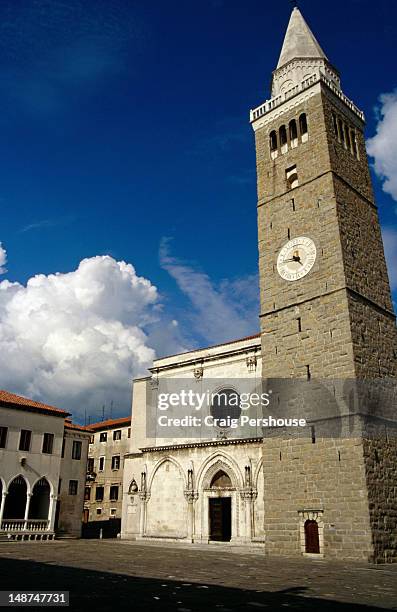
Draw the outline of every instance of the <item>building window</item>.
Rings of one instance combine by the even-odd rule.
[[[73,441],[72,452],[72,459],[79,460],[81,459],[82,446],[82,442],[80,441],[75,441],[77,440]]]
[[[301,138],[302,143],[307,141],[308,139],[308,132],[307,117],[305,113],[304,113],[300,115],[299,120],[299,126]]]
[[[57,494],[59,495],[61,492],[62,479],[60,478],[59,477],[58,483],[58,487]]]
[[[95,496],[95,500],[98,501],[103,501],[104,497],[104,487],[102,486],[98,486],[96,487]]]
[[[115,430],[113,433],[113,439],[114,441],[121,440],[121,432],[122,434],[121,430]]]
[[[289,132],[290,138],[291,148],[296,148],[298,145],[298,136],[297,125],[295,119],[289,122]]]
[[[76,480],[70,480],[69,483],[69,495],[77,495],[78,487],[78,481]]]
[[[130,438],[131,436],[131,428],[128,428],[128,433],[127,437]]]
[[[338,119],[339,137],[340,142],[344,145],[345,145],[344,126],[344,125],[341,119],[339,117]]]
[[[120,467],[120,456],[118,455],[114,456],[112,456],[112,470],[118,470]]]
[[[117,509],[115,508],[111,508],[110,511],[110,516],[112,517],[116,517]]]
[[[65,438],[64,436],[62,443],[61,457],[64,458],[65,448]]]
[[[119,486],[117,485],[114,485],[110,486],[110,493],[109,497],[110,501],[116,501],[118,500],[119,492]]]
[[[96,510],[96,514],[99,515],[103,514],[102,513],[102,509],[101,508],[97,508]]]
[[[7,437],[8,431],[8,429],[9,428],[1,426],[3,427],[0,427],[0,448],[6,448]]]
[[[284,125],[282,126],[281,126],[279,131],[280,143],[281,153],[283,154],[287,152],[288,151],[288,147],[287,132],[285,125]]]
[[[335,113],[332,113],[333,125],[335,135],[338,139],[338,130],[337,119]]]
[[[277,134],[275,130],[274,130],[270,133],[269,140],[270,146],[271,158],[274,159],[278,156],[278,151]]]
[[[85,501],[89,501],[90,500],[91,492],[91,487],[86,486],[85,488],[84,499]]]
[[[103,456],[99,458],[99,470],[100,472],[104,471],[105,457],[103,457]]]
[[[297,168],[295,164],[286,170],[286,176],[287,188],[289,189],[293,189],[299,186],[298,176],[297,172]]]
[[[29,430],[21,430],[20,437],[19,446],[19,450],[22,451],[28,451],[30,450],[31,440],[31,436],[32,432]]]
[[[351,151],[352,149],[351,144],[350,131],[348,127],[346,125],[345,127],[345,138],[347,146],[347,148]]]
[[[106,442],[107,440],[107,432],[101,432],[100,435],[100,442]]]
[[[42,453],[48,454],[52,454],[53,448],[54,434],[50,433],[44,433],[43,438]]]
[[[94,472],[94,458],[88,458],[87,465],[87,472],[90,473]]]
[[[352,146],[353,154],[358,160],[359,158],[357,142],[356,132],[353,130],[352,129],[351,136]]]

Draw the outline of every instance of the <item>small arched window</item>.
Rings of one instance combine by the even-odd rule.
[[[291,148],[294,148],[298,146],[298,134],[296,120],[294,119],[290,121],[289,126],[289,132]]]
[[[358,147],[357,143],[357,139],[355,130],[352,130],[351,133],[352,150],[354,155],[358,160],[359,158]]]
[[[270,142],[270,146],[271,158],[274,159],[278,156],[278,151],[277,134],[275,130],[273,130],[270,134],[269,138]]]
[[[280,143],[281,152],[282,154],[287,152],[288,150],[287,130],[285,125],[281,126],[279,131]]]
[[[347,147],[351,152],[352,150],[350,134],[350,131],[348,127],[348,126],[345,125],[345,139]]]
[[[338,119],[339,137],[340,142],[344,145],[345,145],[345,140],[344,125],[341,119]]]
[[[332,113],[333,122],[334,132],[336,137],[338,137],[338,130],[337,119],[335,113]]]
[[[287,188],[289,189],[293,189],[299,186],[299,183],[297,169],[296,165],[295,165],[287,169],[286,170],[286,176]]]
[[[305,113],[302,113],[299,118],[299,127],[300,131],[301,139],[302,142],[306,142],[308,139],[308,132],[307,117]]]

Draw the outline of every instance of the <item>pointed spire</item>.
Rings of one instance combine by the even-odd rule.
[[[302,15],[298,7],[294,7],[290,19],[284,41],[278,64],[277,69],[281,67],[290,61],[296,58],[319,58],[327,60],[327,58]]]

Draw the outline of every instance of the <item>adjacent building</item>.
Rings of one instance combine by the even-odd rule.
[[[83,501],[89,434],[78,426],[73,425],[69,418],[69,413],[54,407],[22,397],[0,389],[0,534],[4,537],[15,539],[53,540],[58,530],[65,535],[79,538],[81,531],[81,516]]]
[[[84,428],[91,433],[88,453],[87,474],[87,479],[85,487],[84,506],[84,523],[121,519],[122,495],[124,460],[124,455],[128,452],[131,434],[131,417],[112,419],[92,424]]]

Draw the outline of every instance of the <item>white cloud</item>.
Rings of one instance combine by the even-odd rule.
[[[38,275],[29,279],[26,286],[5,280],[0,283],[0,387],[72,410],[75,415],[83,415],[85,410],[97,417],[103,404],[109,405],[113,399],[115,410],[129,411],[132,376],[144,374],[156,355],[145,330],[146,326],[155,328],[159,318],[159,298],[157,290],[146,278],[138,277],[132,265],[116,261],[108,255],[83,260],[75,271],[65,274]],[[0,249],[0,263],[5,263],[5,251]],[[172,326],[162,334],[172,333]]]
[[[0,274],[4,274],[6,271],[5,265],[7,261],[7,257],[5,249],[3,248],[1,242],[0,244]]]
[[[258,280],[256,275],[250,275],[244,278],[232,281],[224,280],[217,287],[206,274],[200,271],[170,255],[168,247],[168,239],[163,239],[160,250],[160,261],[162,266],[175,280],[179,288],[190,300],[192,307],[185,315],[187,321],[207,343],[218,343],[257,333],[259,328],[258,317],[259,308],[258,303]]]
[[[387,227],[382,229],[383,241],[384,243],[385,255],[388,266],[388,270],[391,289],[393,290],[397,289],[397,230],[391,227]]]
[[[0,387],[69,410],[81,422],[85,411],[95,419],[101,418],[101,407],[114,403],[113,415],[129,412],[132,378],[146,374],[155,357],[190,350],[197,344],[216,343],[257,332],[257,276],[214,284],[207,275],[184,264],[169,255],[167,245],[163,242],[161,253],[162,266],[170,273],[187,299],[188,304],[177,320],[167,315],[156,287],[147,279],[138,276],[132,265],[108,256],[100,256],[84,259],[75,271],[46,275],[37,275],[29,279],[26,285],[6,280],[0,281]],[[6,251],[0,245],[0,272],[5,273]]]
[[[383,182],[383,190],[397,200],[397,91],[380,96],[380,106],[378,110],[378,121],[376,129],[376,135],[367,141],[367,149],[370,156],[374,157],[375,162],[374,166],[377,174]]]

